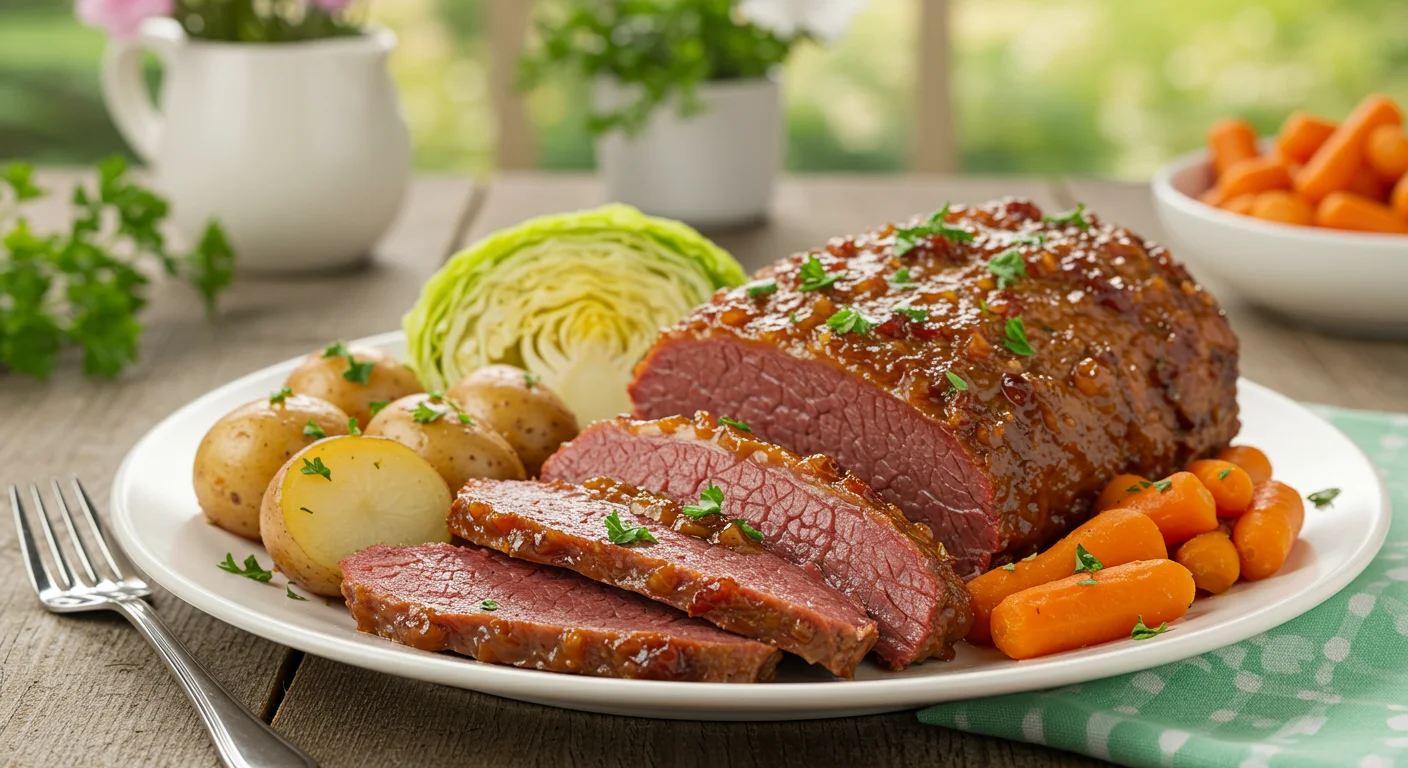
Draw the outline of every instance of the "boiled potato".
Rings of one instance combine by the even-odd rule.
[[[522,479],[526,477],[524,468],[513,448],[499,434],[461,409],[451,399],[429,394],[414,394],[396,401],[375,416],[365,430],[365,434],[393,439],[413,449],[433,465],[453,490],[458,491],[470,478]]]
[[[236,534],[256,540],[260,539],[260,501],[270,481],[290,457],[316,440],[320,435],[343,435],[348,433],[348,415],[332,404],[318,398],[281,392],[240,407],[219,420],[204,437],[196,453],[193,471],[194,487],[199,504],[210,522]]]
[[[543,463],[565,442],[575,437],[579,432],[576,417],[558,396],[524,370],[506,365],[492,365],[478,370],[466,377],[448,392],[447,396],[475,418],[480,419],[505,438],[518,455],[530,476],[537,476]]]
[[[341,559],[377,543],[404,546],[451,540],[446,520],[452,501],[450,489],[434,468],[409,448],[389,439],[363,436],[344,436],[321,441],[294,455],[277,473],[263,496],[260,521],[263,542],[279,570],[304,589],[323,596],[340,597]]]
[[[339,342],[330,345],[322,351],[313,353],[289,375],[285,385],[295,392],[321,398],[336,405],[358,420],[359,425],[367,426],[373,415],[373,403],[388,403],[410,394],[424,391],[414,373],[388,354],[376,348],[361,346],[348,347]]]

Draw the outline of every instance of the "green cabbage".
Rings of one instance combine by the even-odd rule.
[[[495,233],[456,255],[424,286],[420,299],[404,319],[409,363],[429,391],[448,389],[469,373],[488,364],[507,363],[528,369],[565,400],[583,424],[631,410],[626,388],[634,367],[649,349],[661,328],[676,322],[720,288],[737,286],[747,279],[740,265],[727,253],[683,223],[646,216],[630,206],[615,204],[588,211],[539,217]]]

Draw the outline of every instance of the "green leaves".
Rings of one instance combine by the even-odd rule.
[[[893,308],[893,312],[903,316],[912,322],[918,323],[928,321],[928,311],[924,309],[905,305],[900,305]]]
[[[744,520],[739,518],[732,520],[733,524],[739,528],[739,530],[755,542],[763,542],[764,536],[761,532],[754,528]]]
[[[951,371],[945,371],[945,375],[950,385],[954,391],[967,391],[970,387],[963,378]]]
[[[268,583],[273,575],[272,571],[263,569],[259,564],[255,555],[251,554],[244,561],[243,567],[237,565],[231,553],[227,553],[225,560],[217,565],[221,570],[238,575],[263,583]]]
[[[808,258],[799,268],[799,275],[801,279],[799,290],[805,292],[817,290],[830,286],[845,273],[841,272],[827,272],[815,254],[810,254]]]
[[[326,438],[326,433],[323,428],[310,419],[302,430],[303,436],[318,440]]]
[[[743,422],[735,420],[725,416],[718,417],[718,424],[721,426],[730,426],[745,432],[751,433],[752,431],[751,427],[747,424]]]
[[[721,505],[724,500],[723,491],[711,482],[700,494],[700,505],[687,505],[682,508],[683,514],[695,519],[721,513]]]
[[[1073,210],[1051,216],[1044,217],[1044,221],[1055,224],[1075,226],[1082,231],[1088,230],[1090,226],[1089,222],[1084,218],[1085,203],[1078,203],[1077,207]]]
[[[1131,638],[1136,641],[1150,639],[1169,630],[1168,622],[1163,622],[1158,628],[1151,628],[1145,625],[1140,614],[1131,632]]]
[[[909,228],[897,228],[895,235],[894,255],[900,256],[924,243],[930,238],[937,236],[956,242],[965,242],[973,240],[974,236],[971,232],[947,225],[945,219],[951,206],[949,202],[944,207],[934,213],[921,225]]]
[[[901,268],[894,273],[888,280],[890,286],[896,290],[908,290],[918,288],[919,284],[911,279],[909,268]]]
[[[604,520],[609,540],[612,544],[625,545],[643,541],[657,544],[657,539],[644,527],[624,525],[616,511],[612,511]]]
[[[1103,564],[1083,547],[1081,544],[1077,544],[1075,558],[1075,568],[1073,573],[1077,574],[1082,573],[1088,573],[1093,574],[1098,571],[1103,569]]]
[[[429,401],[421,401],[412,412],[412,417],[415,422],[421,424],[429,424],[434,422],[443,417],[447,411],[445,407],[432,405]]]
[[[304,465],[300,468],[300,472],[305,475],[320,475],[331,482],[331,473],[330,468],[325,465],[320,457],[315,457],[311,462],[306,458],[302,459]]]
[[[767,280],[747,287],[746,292],[749,297],[758,297],[774,293],[778,290],[778,286],[775,280]]]
[[[269,402],[271,405],[284,403],[287,398],[294,395],[293,391],[288,387],[284,387],[279,390],[269,395]]]
[[[498,602],[492,599],[484,599],[477,605],[481,610],[490,612],[498,610],[499,606]]]
[[[1011,248],[993,257],[985,267],[996,276],[998,280],[997,285],[999,289],[1004,289],[1027,277],[1025,260],[1019,250]]]
[[[156,262],[167,275],[183,278],[200,294],[209,314],[214,315],[217,296],[232,283],[234,254],[219,226],[211,222],[191,252],[179,258],[169,252],[161,227],[169,211],[165,199],[128,179],[126,162],[118,156],[99,164],[96,189],[79,184],[71,193],[72,223],[66,232],[38,233],[31,229],[22,204],[44,196],[27,164],[14,163],[0,170],[0,305],[0,367],[42,379],[51,373],[62,348],[71,345],[81,348],[83,373],[97,377],[115,377],[137,360],[142,327],[136,316],[146,303],[145,290],[149,282],[144,263]]]
[[[1035,353],[1028,340],[1022,318],[1018,317],[1007,320],[1005,330],[1004,346],[1013,353],[1020,356],[1031,356]]]
[[[868,332],[874,327],[875,323],[863,315],[860,311],[850,307],[843,307],[831,316],[826,323],[829,328],[841,334],[850,333],[863,334]]]
[[[1317,509],[1322,509],[1332,504],[1334,500],[1341,492],[1339,488],[1327,488],[1307,495],[1307,499],[1313,503]]]

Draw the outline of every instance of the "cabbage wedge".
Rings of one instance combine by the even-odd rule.
[[[727,253],[683,223],[646,216],[630,206],[615,204],[592,210],[539,217],[494,233],[456,255],[424,286],[421,297],[404,319],[410,364],[428,391],[443,391],[477,368],[498,362],[524,367],[564,399],[582,424],[631,410],[626,388],[634,368],[654,342],[660,329],[676,322],[720,288],[741,285],[747,278],[739,264]]]

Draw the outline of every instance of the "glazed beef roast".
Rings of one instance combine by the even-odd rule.
[[[1030,201],[1005,200],[833,240],[821,249],[793,256],[761,271],[749,285],[723,292],[664,333],[639,367],[630,389],[637,417],[656,418],[705,410],[746,422],[759,437],[802,454],[829,454],[914,520],[928,525],[958,561],[963,577],[1036,550],[1087,518],[1102,483],[1122,471],[1160,477],[1225,445],[1237,432],[1238,343],[1217,303],[1165,249],[1085,212],[1048,218]]]

